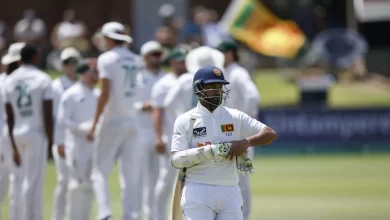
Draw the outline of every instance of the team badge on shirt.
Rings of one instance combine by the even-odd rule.
[[[201,127],[197,128],[194,128],[193,131],[193,137],[195,138],[199,137],[203,137],[207,136],[207,132],[206,127]]]
[[[222,132],[234,132],[234,125],[232,124],[224,124],[220,126],[222,127],[221,128]]]

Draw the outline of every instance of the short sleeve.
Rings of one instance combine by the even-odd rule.
[[[110,73],[113,71],[112,62],[110,62],[110,57],[106,55],[108,55],[109,54],[104,54],[100,56],[99,57],[97,63],[98,70],[99,74],[99,78],[109,79],[110,80],[112,79],[112,75]]]
[[[47,80],[46,78],[43,86],[43,100],[52,100],[53,98],[53,91],[51,81],[49,78]]]
[[[0,85],[0,104],[3,106],[6,102],[5,94],[5,90],[4,85]]]
[[[240,127],[240,136],[245,137],[245,138],[250,137],[258,133],[262,130],[267,127],[266,125],[257,120],[242,112],[237,110],[238,118],[240,121],[241,126]]]
[[[154,86],[153,87],[151,95],[151,101],[152,107],[159,108],[163,108],[164,106],[164,100],[166,96],[167,92],[168,91],[164,91],[163,86],[160,85],[162,84],[157,84]]]
[[[175,152],[189,149],[188,143],[188,139],[187,135],[188,131],[188,126],[187,120],[184,119],[187,117],[179,116],[176,120],[174,124],[173,134],[172,139],[171,152]]]

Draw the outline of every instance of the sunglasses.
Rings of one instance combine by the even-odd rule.
[[[71,58],[64,60],[63,63],[65,65],[71,64],[75,64],[75,66],[78,62],[78,60],[74,58]]]
[[[162,53],[160,52],[152,52],[154,53],[150,53],[149,56],[157,57],[161,57],[162,55]]]

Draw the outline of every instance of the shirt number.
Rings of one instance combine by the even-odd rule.
[[[32,102],[32,98],[27,84],[20,84],[15,87],[15,91],[18,93],[17,102],[17,106],[22,116],[26,116],[25,117],[33,115],[32,114],[32,108],[31,110]]]
[[[137,68],[138,67],[134,66],[125,65],[121,67],[125,70],[125,78],[124,85],[125,97],[132,97],[133,95],[133,89],[134,89],[136,85],[136,80]]]

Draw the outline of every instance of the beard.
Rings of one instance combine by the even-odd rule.
[[[221,105],[222,101],[222,97],[206,97],[208,98],[204,98],[204,100],[213,105],[217,106]]]

